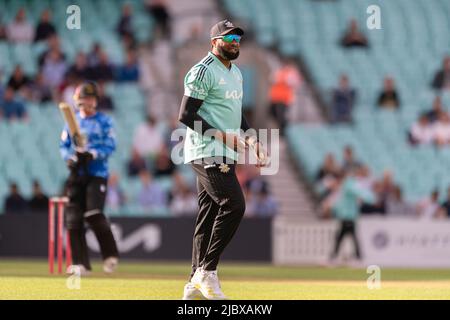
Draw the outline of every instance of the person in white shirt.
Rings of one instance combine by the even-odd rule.
[[[411,128],[410,133],[411,140],[413,144],[424,144],[431,143],[433,140],[433,130],[430,125],[426,115],[422,115],[418,120],[418,121],[413,124]]]
[[[158,153],[161,149],[164,143],[162,134],[158,128],[156,124],[156,120],[152,116],[148,116],[146,122],[138,126],[134,134],[133,143],[133,147],[138,153],[141,157],[154,159]]]
[[[439,198],[439,192],[436,190],[434,190],[431,195],[431,196],[424,199],[420,201],[417,205],[417,210],[418,214],[421,219],[431,219],[435,218],[438,211],[440,207]]]
[[[433,140],[436,144],[440,146],[449,144],[450,142],[450,116],[446,113],[444,112],[440,114],[440,115],[437,122],[434,123],[432,127],[433,133]]]
[[[32,25],[26,21],[26,14],[24,9],[20,8],[16,15],[15,19],[7,26],[6,30],[7,36],[9,41],[14,42],[18,42],[31,43],[34,38],[34,29]]]

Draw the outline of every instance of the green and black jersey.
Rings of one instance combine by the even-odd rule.
[[[215,128],[225,132],[233,132],[238,133],[241,127],[242,111],[243,85],[243,78],[239,69],[235,64],[231,64],[230,70],[213,54],[210,51],[207,56],[189,70],[184,80],[184,95],[190,97],[204,101],[197,113],[202,117],[202,118]],[[238,154],[220,142],[209,136],[205,136],[187,127],[184,149],[185,164],[197,159],[212,157],[222,156],[237,160]]]

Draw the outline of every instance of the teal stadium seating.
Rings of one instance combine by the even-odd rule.
[[[312,181],[327,152],[331,152],[340,160],[343,145],[350,144],[355,148],[357,156],[371,167],[375,174],[379,174],[386,169],[391,169],[395,174],[395,178],[402,187],[407,198],[416,200],[429,194],[433,188],[438,188],[445,198],[447,188],[450,184],[450,175],[446,174],[450,166],[450,150],[446,148],[438,150],[430,146],[410,147],[406,139],[407,131],[420,112],[430,108],[436,93],[429,88],[434,72],[441,66],[443,55],[450,53],[450,39],[447,32],[450,28],[450,1],[446,0],[397,0],[393,1],[363,0],[318,1],[306,0],[223,0],[225,7],[232,16],[248,22],[255,32],[257,40],[262,46],[275,47],[285,56],[301,57],[309,69],[315,84],[326,99],[341,73],[348,74],[351,82],[358,92],[358,100],[354,112],[355,126],[340,126],[292,124],[287,132],[288,141],[299,164],[305,171],[308,178]],[[393,75],[403,104],[399,112],[379,111],[374,104],[385,75]],[[370,50],[344,50],[338,43],[351,18],[356,19],[370,42]],[[367,7],[374,4],[381,8],[381,30],[370,30],[366,29]],[[442,94],[445,107],[450,107],[450,94]]]

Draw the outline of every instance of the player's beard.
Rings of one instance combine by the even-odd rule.
[[[217,49],[219,53],[222,57],[223,58],[230,61],[233,60],[237,59],[239,55],[239,50],[238,48],[236,52],[232,52],[225,49],[221,46],[217,46]]]

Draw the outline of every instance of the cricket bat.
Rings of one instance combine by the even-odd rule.
[[[69,133],[74,144],[77,147],[83,148],[85,146],[86,142],[85,138],[81,133],[73,108],[68,104],[64,102],[59,103],[59,108],[61,112],[63,117],[69,128]]]

